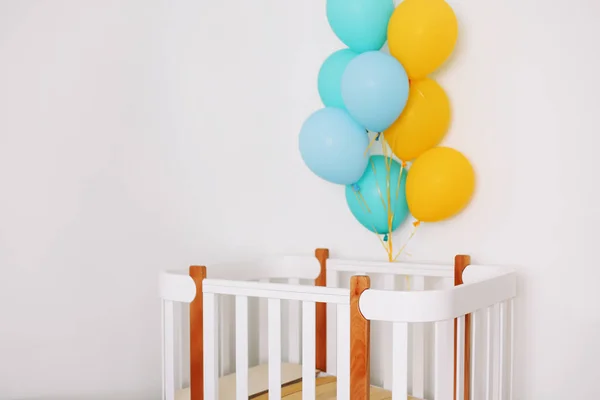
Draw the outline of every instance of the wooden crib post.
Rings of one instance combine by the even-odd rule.
[[[207,277],[206,266],[190,266],[189,271],[189,275],[194,281],[196,288],[196,295],[194,299],[190,304],[190,396],[190,400],[204,400],[204,377],[203,328],[203,304],[202,281]]]
[[[470,400],[470,377],[471,367],[470,363],[471,357],[471,314],[466,314],[465,319],[464,366],[464,400]],[[471,262],[470,255],[455,255],[454,272],[454,286],[463,285],[463,273],[466,268]],[[457,342],[458,340],[457,335],[458,321],[456,318],[454,321],[454,391],[453,398],[456,400],[457,368]]]
[[[316,359],[316,369],[320,371],[327,371],[327,303],[316,303]],[[318,260],[320,264],[320,274],[315,280],[315,286],[326,286],[326,264],[329,257],[329,250],[324,248],[319,248],[315,250],[315,256]]]
[[[362,293],[370,287],[370,278],[367,276],[352,276],[350,286],[350,387],[350,400],[368,400],[370,397],[370,321],[365,319],[359,308],[359,300]]]

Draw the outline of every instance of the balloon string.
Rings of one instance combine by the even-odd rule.
[[[388,207],[386,207],[385,201],[378,182],[377,177],[376,167],[375,167],[373,162],[371,161],[370,163],[373,171],[376,185],[382,204],[387,214]]]
[[[401,178],[404,170],[406,166],[406,162],[402,161],[400,171],[398,178],[396,190],[396,199],[398,199],[400,188]]]
[[[410,241],[415,235],[419,226],[421,225],[420,221],[415,221],[413,224],[413,230],[407,240],[396,255],[393,260],[395,261],[400,255],[409,243]]]
[[[379,134],[376,134],[376,135],[372,137],[366,149],[365,148],[364,156],[366,157],[370,149],[375,142]]]

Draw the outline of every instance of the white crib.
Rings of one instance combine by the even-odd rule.
[[[160,277],[160,291],[163,307],[163,400],[263,399],[286,399],[282,384],[300,379],[302,400],[317,398],[317,379],[335,375],[335,393],[331,398],[321,394],[319,398],[369,399],[374,386],[381,387],[379,398],[404,399],[409,397],[434,400],[497,400],[512,399],[514,310],[513,300],[516,295],[516,275],[513,269],[503,267],[471,265],[469,256],[456,256],[454,264],[444,265],[354,261],[330,259],[328,249],[317,249],[314,257],[277,257],[240,264],[226,264],[207,267],[191,266],[189,272],[163,272]]]

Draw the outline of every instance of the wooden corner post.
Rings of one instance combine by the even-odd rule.
[[[204,400],[204,375],[203,328],[203,305],[202,282],[206,277],[206,267],[202,266],[190,266],[189,271],[189,275],[194,281],[196,288],[196,295],[194,299],[190,304],[190,396],[190,400]]]
[[[316,369],[323,372],[327,371],[327,303],[316,303]],[[320,273],[315,280],[315,286],[326,286],[326,268],[327,260],[329,257],[329,250],[324,248],[315,249],[315,256],[320,264]]]
[[[464,365],[464,400],[470,400],[470,396],[471,366],[470,362],[471,358],[471,314],[466,314],[465,317]],[[456,255],[454,265],[454,286],[463,285],[463,273],[467,266],[471,264],[471,259],[469,255]],[[454,391],[453,398],[456,400],[457,368],[457,361],[458,327],[458,321],[456,318],[454,321]]]
[[[367,276],[352,276],[350,286],[350,392],[350,400],[368,400],[370,397],[370,321],[365,319],[359,308],[359,300],[362,293],[370,287],[370,278]]]

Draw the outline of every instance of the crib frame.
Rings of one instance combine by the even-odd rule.
[[[207,268],[203,266],[190,266],[188,276],[166,272],[161,275],[161,297],[165,300],[190,303],[190,376],[191,400],[217,399],[218,375],[216,366],[217,354],[211,343],[215,343],[215,295],[236,295],[236,309],[246,307],[248,297],[264,297],[278,300],[269,302],[269,311],[277,310],[280,300],[301,300],[303,305],[303,340],[308,340],[303,359],[303,377],[308,377],[307,387],[311,388],[310,370],[327,371],[327,307],[336,304],[349,312],[349,334],[338,334],[338,349],[343,349],[347,342],[350,351],[346,355],[338,353],[338,357],[344,357],[349,367],[348,374],[338,372],[338,398],[369,399],[370,343],[370,321],[393,322],[393,376],[405,376],[392,381],[393,399],[407,398],[407,357],[401,352],[407,349],[408,323],[454,320],[454,342],[452,392],[452,399],[471,400],[471,325],[471,312],[510,300],[516,296],[516,275],[512,269],[482,266],[466,269],[471,265],[469,255],[456,255],[453,266],[402,264],[399,271],[399,264],[334,260],[328,266],[329,254],[328,249],[317,249],[318,270],[307,270],[300,278],[315,276],[314,286],[301,286],[254,282],[259,279],[272,277],[273,271],[270,267],[252,273],[236,281],[207,279]],[[371,289],[368,273],[382,273],[398,275],[409,275],[412,268],[415,275],[454,277],[455,289],[439,291],[409,292]],[[166,349],[174,343],[169,336],[169,323],[172,319],[172,310],[163,310],[164,354],[163,373],[163,392],[167,400],[175,384],[166,367],[173,364],[173,355]],[[351,278],[350,290],[327,287],[328,276],[336,280],[334,273],[342,271],[362,271]],[[236,338],[236,360],[247,363],[247,341],[242,338],[245,333]],[[270,395],[278,399],[280,376],[270,370]],[[281,362],[280,339],[269,350],[269,362]],[[284,278],[293,278],[295,272],[292,263],[287,269],[278,264],[279,275]],[[238,385],[242,385],[241,392],[248,388],[243,368],[238,371]],[[236,313],[236,324],[247,325],[247,313]],[[510,389],[508,397],[512,399],[512,357],[510,357]],[[384,308],[385,304],[404,304],[404,307]],[[513,345],[512,334],[513,324],[511,311],[511,352]],[[280,326],[281,321],[276,319],[268,324]],[[448,394],[439,393],[439,399],[448,398]],[[237,352],[246,353],[246,358],[240,358]],[[500,387],[500,399],[504,398]],[[489,382],[486,393],[490,393]]]

